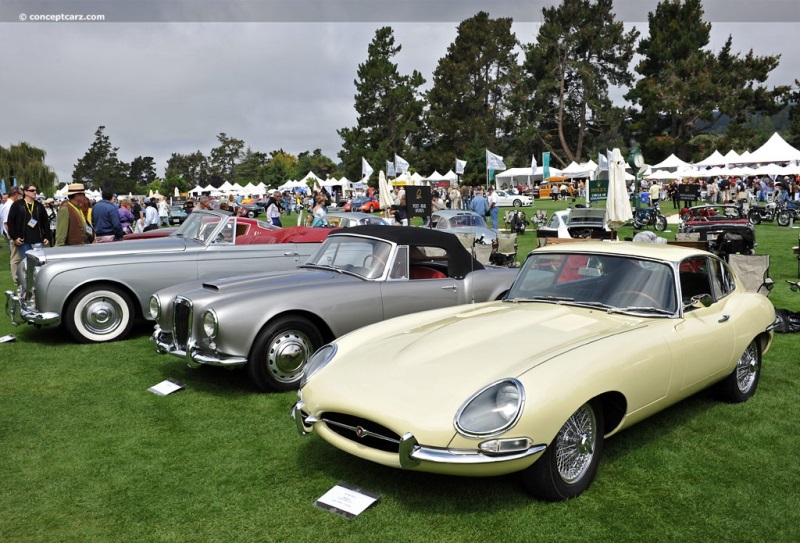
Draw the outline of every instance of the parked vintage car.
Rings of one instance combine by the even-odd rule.
[[[429,227],[438,230],[451,233],[470,233],[475,234],[476,241],[483,244],[493,244],[497,238],[497,232],[487,226],[485,219],[475,212],[467,210],[440,210],[432,213],[430,218]]]
[[[392,467],[447,474],[481,476],[520,472],[523,484],[536,496],[546,500],[562,500],[580,495],[592,482],[603,450],[604,439],[713,384],[724,400],[743,403],[757,391],[763,356],[770,348],[775,311],[766,296],[748,291],[723,260],[708,252],[675,246],[621,242],[588,242],[535,249],[528,257],[510,291],[502,301],[425,312],[391,320],[358,330],[318,350],[308,363],[293,415],[301,434],[313,432],[337,448],[361,458]]]
[[[363,225],[373,225],[386,226],[391,224],[388,220],[382,217],[368,213],[358,212],[328,212],[323,219],[325,227],[337,227],[346,228]]]
[[[755,229],[739,206],[735,205],[702,205],[682,210],[680,217],[679,232],[687,234],[697,233],[700,241],[707,241],[709,249],[723,258],[732,253],[753,254],[756,243]]]
[[[182,205],[169,205],[169,224],[174,225],[179,225],[183,223],[186,219],[188,215],[186,211]]]
[[[380,203],[377,198],[365,196],[363,197],[357,197],[348,202],[344,206],[344,211],[349,212],[353,212],[358,211],[368,213],[376,212],[380,210]]]
[[[602,208],[572,208],[553,212],[545,224],[537,229],[537,238],[583,238],[610,239],[611,233],[606,221],[606,210]]]
[[[495,191],[499,201],[499,206],[503,207],[507,207],[511,206],[515,207],[528,206],[532,205],[533,201],[531,197],[524,195],[515,193],[509,190],[503,190],[499,189]]]
[[[158,322],[153,336],[157,352],[171,354],[185,359],[190,365],[245,366],[252,381],[263,391],[297,389],[307,358],[324,343],[360,327],[392,317],[422,310],[497,299],[506,293],[516,275],[515,269],[487,268],[475,261],[454,235],[412,227],[385,227],[372,225],[354,227],[332,233],[313,256],[296,271],[194,282],[170,287],[154,294],[150,303],[151,316]]]
[[[191,279],[212,279],[229,275],[294,269],[314,251],[331,230],[300,227],[280,229],[259,221],[235,217],[224,211],[194,211],[174,234],[167,237],[80,246],[37,249],[28,252],[22,266],[19,291],[6,291],[6,311],[14,325],[26,323],[38,326],[63,324],[75,340],[83,343],[102,342],[124,338],[129,332],[135,317],[149,318],[148,303],[152,292]]]

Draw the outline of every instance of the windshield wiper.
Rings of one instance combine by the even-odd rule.
[[[609,307],[608,313],[621,313],[628,312],[651,313],[659,314],[664,315],[673,315],[674,312],[667,310],[659,308],[643,306],[629,306],[627,307]]]
[[[534,297],[517,298],[509,299],[506,301],[515,302],[537,302],[541,301],[548,302],[573,302],[574,298],[569,297],[551,296],[532,296]]]
[[[312,268],[328,270],[337,272],[341,274],[343,270],[335,266],[323,264],[310,263],[306,263],[299,266],[301,268]]]

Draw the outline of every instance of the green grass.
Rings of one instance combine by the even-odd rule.
[[[0,345],[0,540],[9,542],[98,541],[332,541],[521,542],[544,541],[800,541],[800,477],[796,457],[799,412],[797,400],[799,335],[777,335],[772,350],[766,355],[760,388],[753,400],[741,405],[722,404],[703,392],[608,440],[595,484],[579,499],[554,505],[533,501],[514,476],[483,479],[447,477],[393,470],[350,457],[312,436],[300,438],[288,414],[296,394],[258,394],[242,372],[210,368],[190,370],[175,358],[156,355],[148,338],[150,326],[138,326],[132,339],[105,345],[75,346],[62,331],[13,328],[5,317],[0,318],[0,335],[15,333],[19,341]],[[757,227],[758,252],[770,254],[776,287],[770,298],[779,307],[800,309],[800,295],[790,292],[783,280],[797,278],[797,261],[791,251],[800,231],[770,224]],[[342,479],[380,493],[381,502],[352,522],[313,507],[313,502]],[[187,390],[159,398],[145,389],[170,376],[188,384]],[[1,250],[0,288],[10,288],[6,247]],[[521,255],[536,245],[533,231],[520,236]],[[566,204],[541,201],[536,205],[552,209]]]

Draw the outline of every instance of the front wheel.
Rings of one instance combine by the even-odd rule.
[[[134,308],[130,296],[120,288],[113,286],[90,286],[81,289],[73,296],[65,307],[64,316],[64,323],[67,330],[74,339],[80,343],[100,343],[124,338],[129,333],[133,323]]]
[[[665,216],[661,215],[657,215],[655,221],[654,227],[656,231],[665,231],[667,227],[667,220]]]
[[[741,403],[746,401],[755,394],[760,378],[761,369],[762,365],[761,360],[761,350],[757,341],[753,340],[745,350],[738,361],[734,370],[724,380],[720,382],[718,389],[723,400],[733,403]]]
[[[252,219],[255,218],[256,214],[253,210],[249,210],[247,213],[247,217]]]
[[[522,203],[521,200],[517,199],[516,198],[513,202],[513,207],[517,207],[515,208],[521,207]]]
[[[286,317],[277,320],[268,326],[258,335],[248,358],[247,369],[249,377],[264,392],[293,390],[298,388],[305,366],[309,358],[323,343],[322,335],[309,320],[302,317]]]
[[[777,222],[780,226],[785,227],[789,226],[792,217],[789,211],[784,210],[779,212],[776,218]]]
[[[604,441],[603,429],[604,423],[602,409],[594,402],[587,402],[569,417],[543,455],[531,466],[522,472],[523,483],[528,491],[536,497],[548,501],[561,501],[579,496],[583,492],[589,487],[595,476],[602,452]]]

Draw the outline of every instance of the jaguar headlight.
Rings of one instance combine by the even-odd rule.
[[[161,309],[159,297],[155,295],[152,295],[149,300],[149,311],[150,315],[153,320],[158,320],[161,314]]]
[[[216,337],[218,332],[218,319],[216,314],[213,310],[209,309],[203,312],[202,319],[203,331],[206,336],[213,341]]]
[[[309,359],[306,365],[301,381],[300,388],[304,387],[313,376],[330,362],[336,354],[337,350],[337,346],[334,344],[327,344],[318,349]]]
[[[472,437],[483,437],[497,435],[514,426],[518,420],[525,402],[524,387],[517,379],[507,378],[488,385],[476,393],[464,403],[457,413],[454,421],[456,428],[461,434]]]

